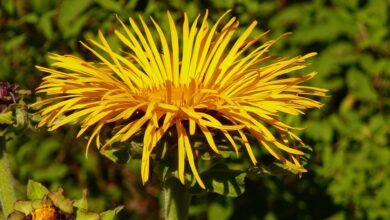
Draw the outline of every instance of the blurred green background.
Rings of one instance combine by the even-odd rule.
[[[130,16],[141,15],[145,18],[152,16],[166,26],[166,10],[171,10],[179,24],[182,18],[182,11],[187,11],[191,18],[209,9],[211,23],[228,9],[232,9],[231,15],[237,16],[241,28],[245,28],[253,20],[259,21],[258,32],[272,30],[266,39],[275,38],[285,32],[294,32],[291,36],[284,37],[270,52],[283,56],[292,56],[317,51],[319,55],[309,60],[313,64],[307,69],[320,72],[309,84],[329,89],[329,96],[320,100],[326,104],[321,110],[313,110],[299,118],[288,118],[292,124],[307,128],[299,134],[313,149],[312,157],[307,167],[310,171],[301,178],[294,176],[269,177],[246,180],[246,192],[238,198],[228,198],[215,194],[195,197],[190,211],[193,219],[390,219],[390,70],[390,0],[384,0],[326,0],[304,1],[273,0],[263,1],[227,0],[198,0],[194,1],[176,0],[169,1],[145,0],[118,1],[110,0],[67,0],[61,1],[39,0],[1,0],[0,5],[0,80],[18,83],[25,89],[35,90],[43,74],[37,71],[34,65],[48,65],[47,56],[49,51],[62,54],[71,53],[86,58],[90,56],[78,41],[96,38],[98,30],[102,30],[106,36],[113,33],[114,29],[119,27],[115,14],[124,20]],[[39,181],[53,190],[62,185],[68,197],[81,198],[83,188],[88,188],[91,210],[109,209],[124,203],[126,209],[119,214],[118,219],[160,219],[159,187],[152,181],[143,187],[140,179],[139,164],[135,162],[128,165],[117,165],[98,154],[95,149],[91,150],[87,161],[84,156],[85,139],[75,139],[76,128],[68,127],[49,133],[43,130],[20,133],[7,143],[7,148],[16,180],[19,197],[23,197],[28,179]],[[113,45],[118,44],[116,38],[108,38]]]

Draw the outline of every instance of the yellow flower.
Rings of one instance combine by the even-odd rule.
[[[45,205],[35,210],[34,211],[32,214],[32,220],[55,220],[57,219],[58,211],[55,207],[51,206],[45,206]]]
[[[91,41],[101,52],[81,43],[101,61],[89,62],[70,55],[50,55],[54,61],[53,68],[37,67],[41,71],[49,73],[36,91],[52,97],[36,102],[33,107],[43,107],[39,112],[42,117],[39,126],[48,125],[52,130],[76,120],[80,120],[81,126],[78,137],[92,126],[92,133],[86,150],[94,139],[98,148],[105,147],[117,141],[123,142],[130,139],[138,130],[143,129],[143,148],[141,174],[144,184],[149,178],[150,157],[157,144],[172,127],[177,135],[177,148],[178,174],[180,181],[184,183],[184,175],[187,162],[196,180],[201,187],[205,188],[196,166],[197,150],[191,144],[191,138],[197,130],[199,134],[203,135],[211,150],[216,154],[220,153],[213,137],[218,131],[225,136],[238,155],[239,148],[233,136],[239,136],[253,164],[258,162],[251,148],[259,146],[291,169],[300,172],[306,171],[298,160],[303,153],[296,146],[296,142],[303,144],[299,138],[291,132],[294,128],[280,121],[278,114],[283,113],[296,115],[302,114],[305,109],[322,107],[320,103],[305,96],[310,95],[323,96],[326,91],[322,89],[300,85],[317,74],[313,73],[288,78],[286,74],[306,67],[305,60],[316,53],[290,58],[274,59],[266,53],[277,40],[272,40],[260,45],[259,40],[264,34],[250,38],[249,36],[256,26],[256,20],[232,43],[232,38],[238,27],[238,21],[233,17],[226,22],[222,22],[228,11],[211,27],[207,23],[208,11],[201,20],[199,14],[191,25],[185,13],[182,29],[178,30],[172,17],[168,12],[170,39],[166,35],[156,21],[152,19],[154,27],[148,26],[141,17],[138,24],[130,17],[130,28],[120,21],[124,29],[124,33],[115,30],[115,34],[125,46],[127,50],[120,54],[113,51],[103,35],[99,32],[100,42]],[[100,134],[104,125],[118,123],[125,125],[102,145]],[[248,140],[248,135],[252,136],[260,143],[252,147]],[[153,38],[154,34],[159,37],[158,42]],[[271,126],[276,135],[270,131]]]

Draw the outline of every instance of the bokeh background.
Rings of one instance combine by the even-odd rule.
[[[48,65],[48,52],[69,53],[86,58],[92,57],[80,45],[79,40],[96,39],[98,29],[108,36],[120,25],[115,15],[123,19],[140,15],[146,18],[152,16],[166,27],[166,10],[170,10],[180,24],[184,10],[192,18],[208,9],[211,23],[228,9],[240,20],[240,27],[245,28],[253,19],[259,22],[257,32],[271,31],[265,39],[272,39],[286,32],[292,32],[271,49],[271,53],[283,56],[292,56],[316,51],[320,54],[310,60],[311,65],[307,71],[316,70],[319,74],[307,84],[329,89],[329,96],[319,99],[326,104],[322,109],[310,111],[302,117],[287,118],[291,123],[307,128],[299,134],[313,150],[310,162],[306,166],[310,171],[301,178],[294,176],[271,176],[246,180],[246,192],[238,198],[228,198],[215,194],[197,196],[193,201],[190,212],[192,219],[379,219],[390,219],[390,49],[390,0],[320,0],[308,1],[266,0],[262,1],[236,0],[198,0],[194,1],[176,0],[119,0],[65,0],[61,1],[39,0],[0,0],[0,80],[21,84],[21,88],[33,90],[38,86],[43,75],[33,66]],[[85,187],[89,190],[90,209],[100,211],[124,204],[126,209],[119,214],[118,219],[159,219],[161,207],[159,199],[160,189],[153,181],[143,186],[140,180],[139,163],[135,162],[125,165],[117,165],[99,154],[95,149],[91,150],[87,161],[84,156],[85,139],[75,139],[77,128],[68,127],[49,133],[43,130],[20,132],[6,144],[16,182],[19,197],[23,197],[28,179],[38,181],[54,190],[63,185],[67,197],[80,198]],[[116,39],[108,37],[113,46],[119,43]]]

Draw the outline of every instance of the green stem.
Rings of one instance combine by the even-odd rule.
[[[165,220],[183,220],[188,219],[188,215],[189,207],[191,199],[191,195],[187,192],[185,186],[180,183],[178,179],[174,178],[168,178],[163,184],[163,188],[164,214]]]
[[[13,212],[13,207],[16,200],[14,188],[13,178],[11,173],[10,170],[9,164],[6,153],[1,149],[5,146],[0,146],[0,201],[5,218],[6,220],[8,215],[12,212]],[[5,142],[1,141],[2,145]]]

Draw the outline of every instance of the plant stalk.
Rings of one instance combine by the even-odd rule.
[[[170,178],[163,182],[163,194],[164,210],[164,214],[165,220],[184,220],[188,219],[189,206],[191,199],[191,195],[186,190],[185,186],[180,183],[178,179],[174,178]]]
[[[13,213],[13,207],[16,200],[14,186],[13,178],[10,169],[9,164],[6,153],[1,149],[4,146],[0,146],[0,200],[2,210],[5,218],[3,219],[7,219],[7,217],[12,211]]]

